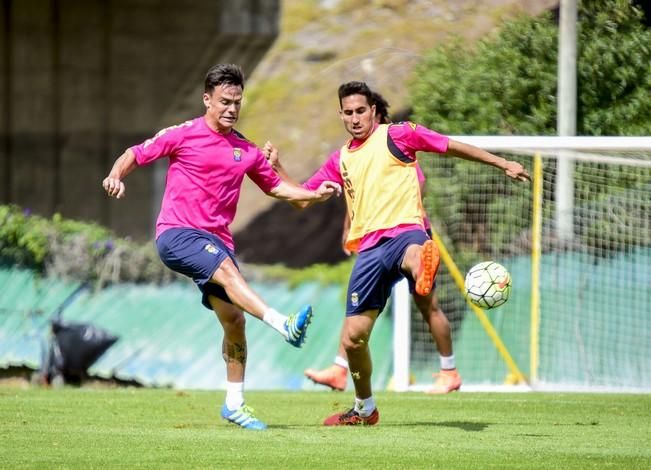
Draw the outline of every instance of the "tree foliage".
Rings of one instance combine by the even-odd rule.
[[[410,88],[415,121],[445,134],[476,135],[556,135],[558,27],[550,13],[537,17],[521,17],[504,24],[501,29],[471,46],[456,40],[432,49],[419,66]],[[581,2],[579,8],[577,73],[578,91],[577,134],[594,136],[611,135],[651,135],[651,32],[643,23],[642,12],[627,0],[593,0]],[[500,171],[486,171],[482,165],[458,159],[443,159],[434,174],[424,166],[428,179],[428,207],[444,226],[460,220],[474,233],[488,233],[486,214],[495,213],[509,191],[510,182]],[[578,200],[588,201],[597,195],[607,201],[610,187],[583,187],[579,184],[575,189]],[[530,225],[529,207],[523,207],[508,225],[525,231]],[[480,198],[467,189],[477,187],[493,187],[502,198],[493,198],[483,193]],[[594,170],[595,164],[576,164],[577,182]],[[648,184],[648,172],[640,172],[638,178],[627,182],[626,187],[638,187]],[[490,245],[507,242],[499,231],[491,231]],[[605,168],[611,173],[617,180],[617,168]],[[549,205],[553,207],[553,194],[547,193]],[[616,236],[617,230],[603,230]],[[472,241],[473,246],[481,246],[477,239]],[[619,247],[617,239],[610,244]]]

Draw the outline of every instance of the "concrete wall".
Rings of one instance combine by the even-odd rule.
[[[143,239],[153,234],[153,219],[158,210],[161,173],[155,166],[140,169],[127,178],[127,198],[121,201],[109,200],[101,189],[100,183],[115,159],[125,148],[153,135],[157,130],[203,113],[201,98],[205,71],[217,62],[236,62],[249,74],[273,42],[278,32],[279,0],[0,0],[0,203],[17,203],[45,216],[59,211],[65,217],[97,221],[114,229],[120,234]]]

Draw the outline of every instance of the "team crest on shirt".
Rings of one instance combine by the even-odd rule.
[[[218,249],[213,245],[209,243],[205,245],[204,250],[205,250],[211,254],[215,255],[216,254],[218,253]]]
[[[239,162],[241,161],[241,149],[236,147],[237,148],[233,148],[233,157],[234,161]]]
[[[359,304],[359,297],[357,292],[353,292],[350,299],[351,303],[352,306],[357,307]]]

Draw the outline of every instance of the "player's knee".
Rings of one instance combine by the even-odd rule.
[[[222,316],[220,319],[221,323],[226,334],[243,334],[245,329],[246,319],[242,312],[238,312],[231,315],[226,316]]]
[[[343,339],[343,344],[344,348],[348,354],[353,354],[361,350],[365,349],[368,345],[368,338],[365,334],[361,336],[348,336]]]

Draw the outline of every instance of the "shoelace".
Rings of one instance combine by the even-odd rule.
[[[242,415],[247,416],[245,417],[250,418],[257,421],[257,418],[253,415],[254,411],[254,409],[246,405],[243,405],[241,408]]]
[[[355,408],[352,408],[338,418],[340,422],[343,422],[351,418],[356,418],[356,420],[362,419],[361,418],[361,416],[353,409]]]

